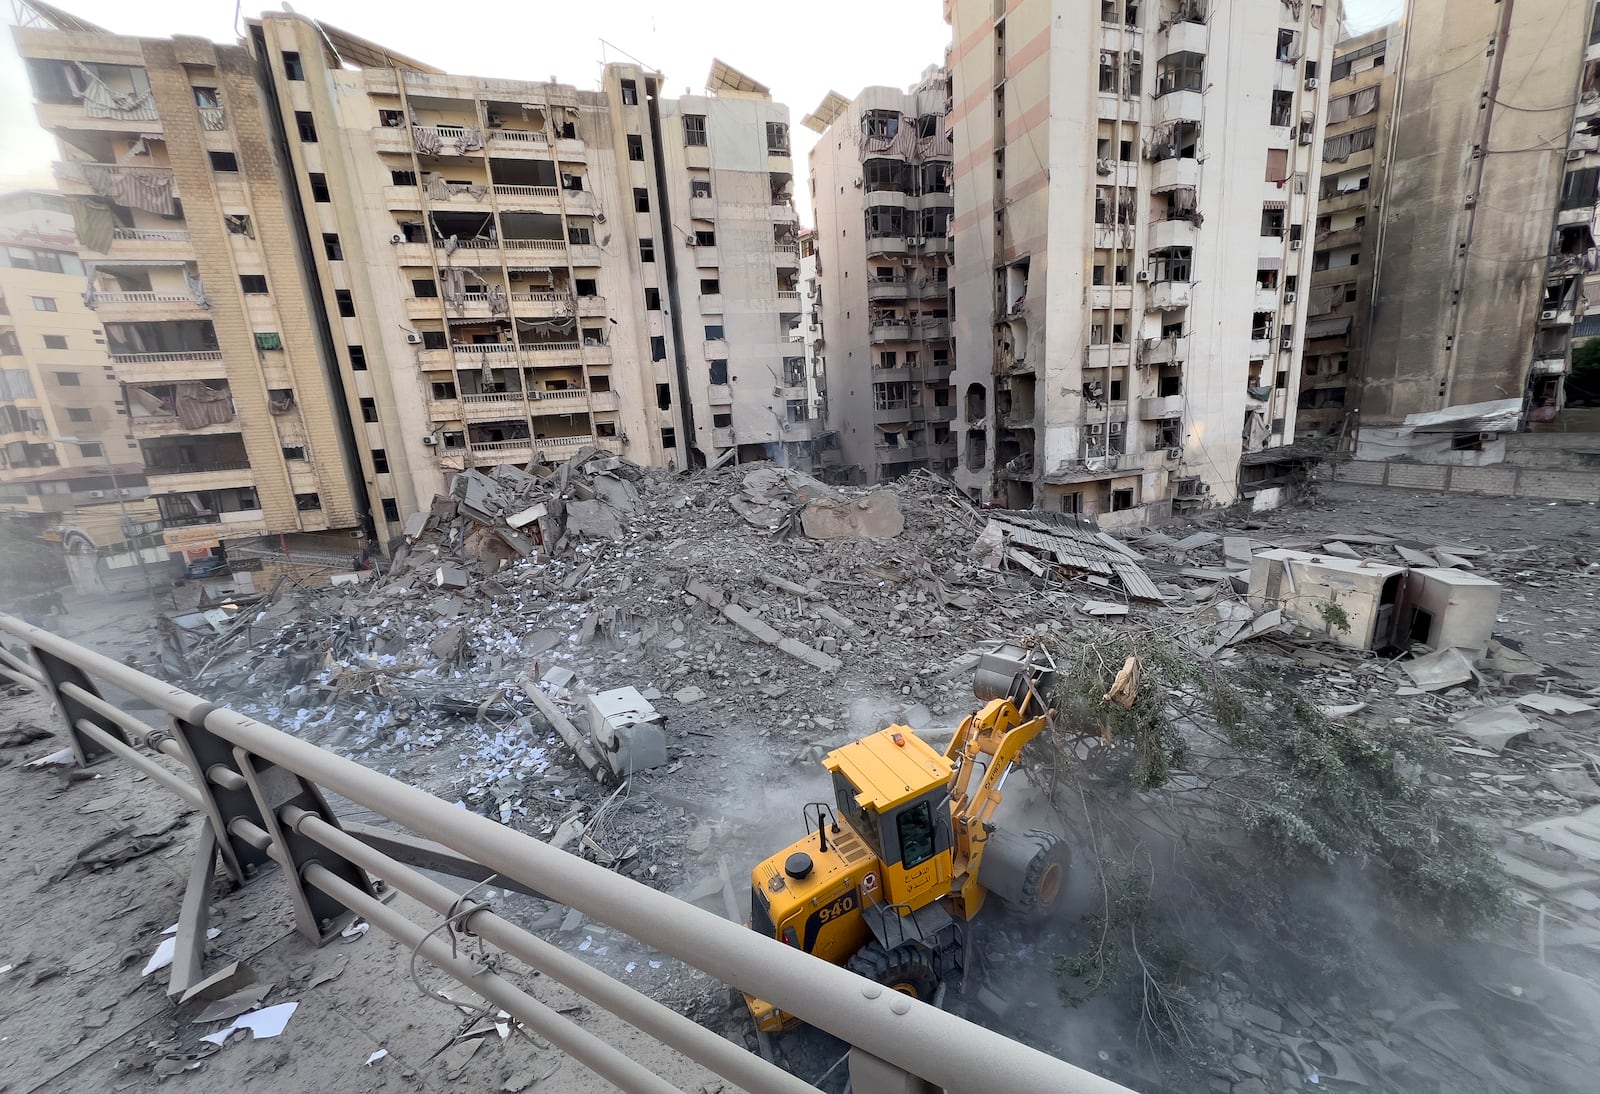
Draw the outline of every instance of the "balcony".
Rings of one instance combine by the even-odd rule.
[[[1354,225],[1343,229],[1317,232],[1314,242],[1316,250],[1330,250],[1359,245],[1362,239],[1363,225]]]
[[[588,406],[587,400],[590,393],[584,388],[564,388],[560,389],[533,390],[528,392],[528,397],[535,413],[560,414],[572,414],[585,412]]]
[[[156,103],[146,94],[143,102],[132,109],[118,109],[111,117],[96,117],[89,114],[83,101],[64,103],[35,102],[35,110],[40,126],[51,131],[60,129],[118,134],[127,133],[150,134],[159,138],[162,129]]]
[[[1249,344],[1248,358],[1252,360],[1261,360],[1270,356],[1273,351],[1273,340],[1269,337],[1252,337]]]
[[[948,340],[951,336],[951,326],[949,318],[929,317],[920,317],[916,325],[916,337],[921,340],[928,341],[939,341]]]
[[[910,325],[906,322],[892,322],[876,321],[871,326],[869,333],[869,342],[873,344],[880,344],[907,340],[910,336]]]
[[[711,294],[700,294],[698,298],[699,309],[701,313],[714,315],[723,313],[724,307],[722,294],[718,293]]]
[[[533,457],[533,438],[520,438],[509,440],[474,442],[469,442],[469,450],[477,464],[484,465],[499,463],[529,463]]]
[[[56,161],[52,167],[59,188],[64,194],[90,197],[103,196],[90,181],[92,177],[102,188],[114,178],[136,179],[152,200],[150,205],[160,205],[168,195],[175,199],[180,197],[172,168],[163,166],[141,166],[71,161]]]
[[[1158,126],[1181,121],[1200,122],[1203,115],[1203,99],[1200,91],[1184,90],[1177,90],[1160,95],[1154,102],[1154,124]]]
[[[617,392],[612,390],[592,391],[589,398],[590,408],[593,412],[614,412],[620,410],[620,398]]]
[[[1138,405],[1138,417],[1145,421],[1177,418],[1181,417],[1183,406],[1183,396],[1179,395],[1140,398]]]
[[[797,268],[799,263],[799,246],[794,244],[779,243],[774,245],[774,256],[775,266],[780,269],[790,269]]]
[[[591,244],[574,244],[569,246],[569,260],[571,265],[578,267],[597,267],[603,264],[602,252],[598,246]]]
[[[1132,307],[1132,295],[1133,291],[1131,286],[1091,286],[1089,290],[1091,308],[1102,310],[1112,308],[1126,309]]]
[[[1191,303],[1192,284],[1187,281],[1159,281],[1150,283],[1146,297],[1146,310],[1170,310],[1186,307]]]
[[[526,410],[521,391],[500,393],[463,393],[459,399],[463,419],[470,422],[513,419],[525,416]]]
[[[577,341],[563,342],[548,341],[550,342],[525,343],[522,348],[522,358],[536,367],[545,367],[580,364],[583,360],[583,349]]]
[[[1169,219],[1155,221],[1150,226],[1148,246],[1149,250],[1161,250],[1172,246],[1191,247],[1195,246],[1197,231],[1195,223],[1189,219]]]
[[[386,126],[377,126],[372,128],[372,138],[374,150],[378,152],[401,153],[409,154],[411,150],[411,137],[408,129],[402,127]]]
[[[1593,205],[1580,205],[1575,208],[1560,209],[1557,213],[1557,227],[1563,227],[1590,224],[1595,211]]]
[[[540,132],[506,129],[489,129],[487,133],[487,146],[491,156],[502,156],[516,158],[544,158],[548,156],[546,135]]]
[[[566,252],[569,245],[565,239],[524,239],[508,238],[500,240],[500,245],[507,253],[508,263],[515,256],[543,255],[548,256],[559,256]]]
[[[612,363],[611,349],[609,343],[603,342],[585,341],[581,349],[581,358],[583,363],[589,365],[605,365]]]
[[[187,426],[175,415],[160,414],[132,417],[127,420],[129,432],[135,439],[149,439],[165,437],[201,435],[227,433],[238,433],[241,424],[235,420],[192,428]]]
[[[1087,345],[1084,367],[1093,368],[1123,367],[1131,364],[1133,359],[1132,347],[1126,344]]]
[[[726,384],[710,384],[707,389],[708,393],[708,404],[713,407],[724,406],[731,406],[732,400],[731,387]]]
[[[187,292],[134,291],[130,292],[97,292],[90,298],[92,308],[100,322],[181,320],[205,318],[209,313],[196,297]]]
[[[770,208],[772,222],[776,224],[785,224],[794,225],[798,223],[798,217],[797,212],[791,204],[786,202],[782,204],[773,204]]]
[[[111,247],[106,253],[109,258],[128,261],[149,260],[180,260],[193,258],[193,249],[189,232],[182,230],[119,228],[113,229]]]
[[[212,461],[160,466],[146,466],[145,473],[152,493],[183,493],[197,491],[250,486],[254,482],[249,461]]]
[[[697,268],[708,269],[714,269],[720,267],[720,256],[718,248],[714,246],[696,246],[692,248],[694,255],[694,263]]]
[[[1203,54],[1207,53],[1208,32],[1204,22],[1181,20],[1172,23],[1158,33],[1156,40],[1156,54],[1163,57],[1175,53]]]
[[[429,404],[429,418],[435,422],[454,422],[463,420],[463,409],[460,399],[430,399]]]
[[[721,338],[704,340],[704,355],[706,360],[726,360],[729,355],[728,341]]]
[[[116,378],[124,382],[170,382],[191,379],[220,378],[226,376],[222,352],[218,350],[188,350],[174,352],[123,354],[111,354],[109,358],[113,365]]]
[[[870,237],[866,240],[866,253],[869,257],[876,255],[898,256],[906,254],[907,249],[906,238],[902,235],[886,235]]]
[[[776,295],[780,311],[791,312],[798,312],[800,308],[800,292],[779,290]]]
[[[689,199],[689,215],[691,219],[711,221],[715,219],[716,209],[715,200],[710,197],[696,196]]]
[[[909,290],[909,282],[905,277],[869,278],[867,292],[869,300],[884,300],[903,299],[907,298]]]
[[[555,152],[559,160],[567,162],[580,163],[585,163],[587,158],[587,147],[581,139],[571,138],[558,138],[555,143]]]
[[[1192,158],[1172,158],[1157,161],[1154,165],[1151,175],[1152,192],[1158,193],[1179,188],[1196,188],[1199,184],[1199,160]]]
[[[1187,334],[1157,338],[1146,338],[1143,343],[1142,362],[1148,365],[1159,365],[1178,364],[1186,360],[1189,340]]]
[[[879,207],[904,208],[908,205],[909,195],[901,191],[895,190],[874,190],[866,192],[863,201],[864,206],[870,209]]]

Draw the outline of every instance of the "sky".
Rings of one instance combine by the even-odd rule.
[[[714,55],[770,87],[775,100],[790,106],[798,204],[806,201],[807,154],[817,137],[798,123],[832,89],[852,98],[866,85],[910,86],[927,65],[941,63],[949,35],[940,0],[811,0],[792,8],[775,9],[749,0],[588,0],[451,7],[460,17],[445,18],[444,8],[405,0],[380,5],[368,0],[291,0],[295,10],[452,73],[531,80],[553,79],[585,89],[596,88],[604,61],[632,58],[665,74],[664,93],[673,96],[702,90]],[[126,0],[55,0],[56,6],[116,33],[157,38],[186,33],[228,43],[238,39],[234,13],[256,14],[260,0],[237,8],[226,0],[168,0],[161,4],[128,4]],[[37,127],[26,78],[8,32],[0,46],[0,189],[52,185],[49,163],[57,158],[54,140]],[[1398,16],[1403,0],[1345,0],[1349,28],[1357,33]],[[1275,8],[1274,0],[1251,0]]]

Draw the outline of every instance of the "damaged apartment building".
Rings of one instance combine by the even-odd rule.
[[[1430,464],[1481,467],[1506,460],[1506,435],[1547,426],[1560,417],[1573,325],[1584,314],[1584,276],[1596,268],[1595,214],[1600,195],[1600,6],[1592,0],[1527,0],[1492,5],[1410,0],[1403,24],[1403,46],[1373,262],[1376,268],[1372,311],[1360,375],[1359,429],[1354,452],[1361,461],[1402,457]],[[1494,488],[1487,477],[1473,488]]]
[[[1371,297],[1381,192],[1389,138],[1391,113],[1402,51],[1401,23],[1393,23],[1337,43],[1327,85],[1327,125],[1322,151],[1323,168],[1316,215],[1296,431],[1300,440],[1342,433],[1357,401],[1349,385],[1361,371]]]
[[[822,467],[833,477],[850,482],[879,482],[921,467],[952,476],[958,459],[953,423],[956,414],[949,300],[952,140],[946,125],[950,93],[948,71],[931,66],[910,90],[870,86],[849,102],[833,91],[801,122],[821,135],[811,154],[811,182],[819,266],[817,306],[827,368],[827,425],[837,442],[821,455]]]
[[[173,489],[246,533],[366,528],[385,544],[463,468],[566,457],[598,443],[644,465],[687,467],[774,456],[809,462],[815,403],[786,371],[789,329],[800,320],[799,256],[787,109],[751,78],[717,62],[704,95],[664,99],[659,74],[623,64],[606,65],[598,92],[555,83],[453,76],[301,15],[272,12],[250,21],[245,46],[118,37],[40,3],[15,37],[33,78],[41,121],[62,139],[61,180],[95,230],[81,234],[99,306],[117,309],[117,378],[135,386],[200,380],[230,394],[238,419],[160,439],[145,452],[153,468],[175,463],[203,476]]]
[[[1244,494],[1265,505],[1275,501],[1291,467],[1273,451],[1294,437],[1324,115],[1338,5],[1260,0],[1224,4],[1199,0],[1025,0],[998,6],[987,0],[946,0],[952,32],[953,229],[957,482],[973,494],[1011,506],[1094,514],[1118,524],[1150,520],[1177,508],[1231,503]]]

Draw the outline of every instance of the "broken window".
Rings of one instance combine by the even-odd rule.
[[[406,123],[404,111],[397,109],[379,109],[380,126],[388,128],[404,128]]]
[[[878,109],[864,112],[862,119],[862,133],[869,138],[892,139],[898,135],[902,117],[897,111]]]
[[[651,287],[645,288],[645,300],[647,311],[657,311],[661,310],[661,297],[659,288]]]
[[[642,162],[645,158],[642,137],[635,134],[629,134],[626,139],[629,160]]]
[[[301,493],[295,495],[296,508],[300,511],[318,511],[322,508],[319,495],[315,493]]]
[[[786,400],[786,418],[789,423],[801,423],[807,421],[809,417],[807,400],[803,399]]]
[[[308,111],[295,111],[295,118],[299,139],[306,143],[316,143],[318,139],[312,113]]]
[[[647,188],[635,187],[633,190],[633,195],[635,211],[639,213],[644,213],[650,210],[649,193]]]
[[[918,116],[916,123],[918,139],[930,139],[938,136],[940,119],[938,115],[928,114]]]
[[[327,183],[326,174],[313,172],[308,175],[310,189],[315,203],[329,203],[331,199]]]
[[[1159,97],[1178,91],[1202,91],[1204,87],[1204,56],[1198,53],[1180,52],[1169,55],[1161,60],[1158,67],[1157,84],[1155,95]]]
[[[301,58],[299,52],[283,51],[281,55],[285,73],[287,79],[293,81],[301,81],[305,79]]]
[[[242,293],[253,295],[263,295],[268,293],[267,281],[264,275],[240,275],[240,282]]]
[[[448,344],[445,332],[441,331],[422,331],[423,349],[434,350],[446,349]]]
[[[225,227],[230,234],[241,235],[253,238],[253,232],[250,215],[245,214],[229,214],[224,216]]]
[[[709,383],[716,385],[724,385],[728,383],[728,361],[724,359],[714,359],[709,362]]]
[[[383,474],[389,472],[389,466],[385,449],[372,449],[371,456],[374,473]]]
[[[704,337],[706,341],[715,341],[724,339],[724,327],[720,324],[706,324],[703,329],[704,333]]]
[[[720,280],[717,278],[701,278],[699,290],[701,294],[714,295],[720,293]]]
[[[1591,207],[1595,205],[1600,197],[1600,167],[1588,167],[1568,172],[1563,178],[1559,209],[1564,210]]]
[[[631,106],[637,105],[637,89],[635,81],[631,80],[620,80],[620,90],[622,105]]]
[[[784,357],[782,361],[786,386],[800,386],[806,383],[805,364],[803,357]]]
[[[669,427],[665,427],[660,430],[660,436],[661,444],[664,449],[675,449],[676,445],[676,438],[675,429]]]
[[[1286,218],[1286,211],[1282,208],[1267,208],[1262,211],[1260,236],[1281,238],[1284,234]]]
[[[904,212],[901,208],[879,206],[866,210],[866,233],[869,238],[899,236],[904,234]]]
[[[466,448],[465,431],[445,431],[442,435],[443,447],[447,450],[460,450]]]
[[[356,313],[353,301],[352,291],[340,289],[335,291],[336,302],[339,315],[343,317],[354,317]]]
[[[1275,90],[1272,95],[1269,124],[1278,127],[1286,127],[1291,125],[1293,121],[1293,91]]]
[[[1299,59],[1296,49],[1298,37],[1298,31],[1287,28],[1280,28],[1277,33],[1276,59],[1281,62],[1291,63]]]
[[[695,246],[708,247],[716,245],[716,238],[714,230],[697,230],[695,233]]]
[[[322,237],[326,256],[331,261],[339,261],[343,260],[342,247],[339,236],[335,233],[323,233]]]
[[[357,345],[349,345],[347,349],[353,371],[364,371],[368,369],[363,346]]]
[[[1169,281],[1178,282],[1187,282],[1191,280],[1192,249],[1188,247],[1172,247],[1150,253],[1150,274],[1152,281],[1159,282]]]
[[[672,394],[670,384],[664,383],[656,383],[656,391],[657,405],[659,410],[667,410],[671,408],[672,402]]]
[[[655,262],[653,239],[647,238],[639,240],[639,253],[641,262]]]
[[[360,397],[359,406],[363,422],[368,423],[375,423],[379,421],[375,400],[369,397]]]
[[[1117,66],[1118,56],[1116,52],[1110,51],[1101,51],[1099,55],[1099,65],[1098,90],[1102,93],[1110,94],[1116,92],[1117,82]]]
[[[787,124],[780,122],[766,122],[767,151],[769,155],[788,156],[790,151],[789,138],[789,130]]]
[[[211,168],[216,172],[229,173],[236,173],[238,169],[237,157],[234,152],[218,151],[210,151],[208,155]]]
[[[400,519],[400,515],[397,501],[393,498],[386,497],[380,499],[381,503],[381,507],[385,521],[389,523],[397,523]]]
[[[686,146],[707,146],[707,138],[706,119],[704,115],[698,115],[684,114],[683,119],[684,138]]]
[[[651,356],[651,361],[661,361],[666,359],[666,344],[664,336],[652,336],[650,340]]]

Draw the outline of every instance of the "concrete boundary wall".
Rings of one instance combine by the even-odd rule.
[[[1329,458],[1325,461],[1323,475],[1327,481],[1344,482],[1453,493],[1467,493],[1493,496],[1539,498],[1564,501],[1600,502],[1600,471],[1557,471],[1510,466],[1478,467]]]

